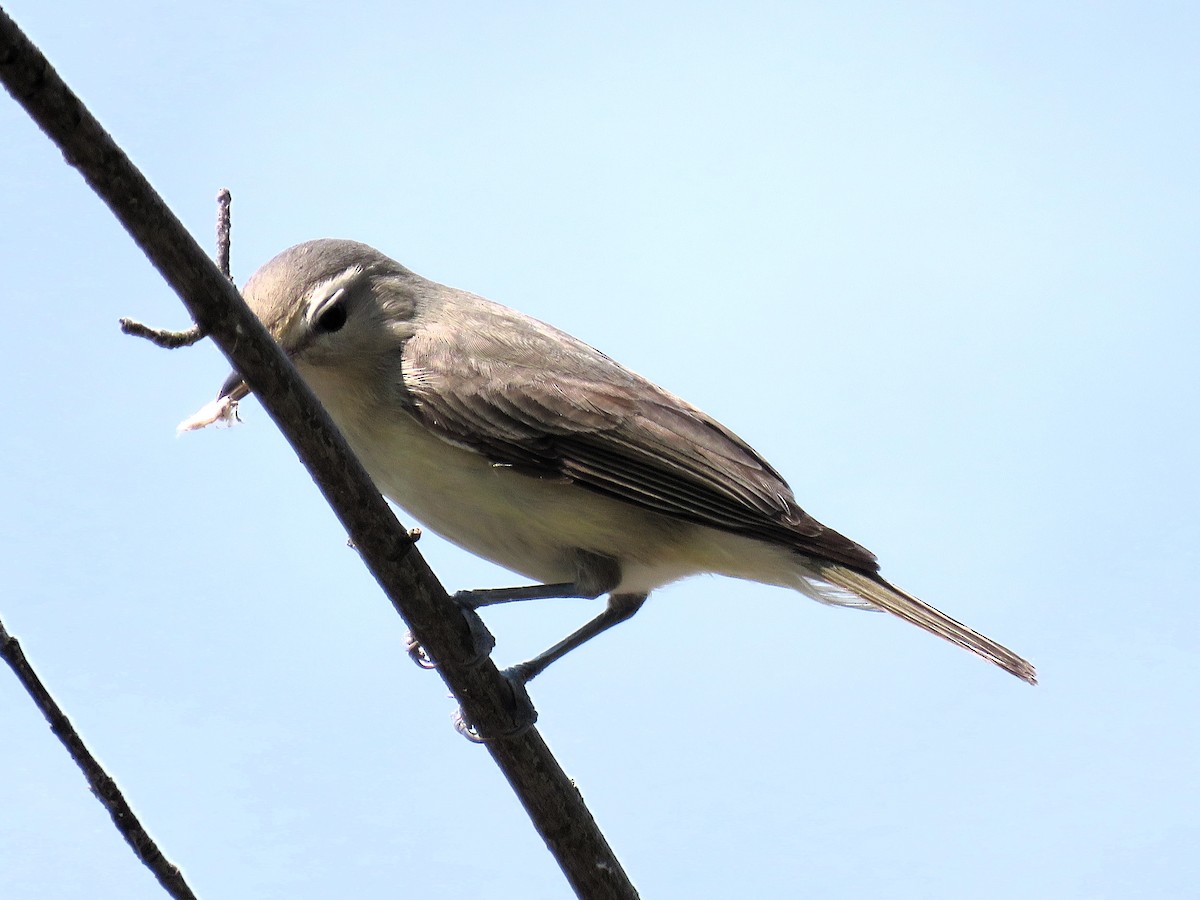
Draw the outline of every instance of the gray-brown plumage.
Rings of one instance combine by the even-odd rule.
[[[705,413],[620,365],[602,353],[549,325],[474,295],[427,281],[363,243],[324,239],[292,247],[264,265],[248,282],[243,293],[321,399],[382,491],[432,529],[467,549],[551,587],[464,592],[463,600],[477,606],[527,597],[611,594],[610,607],[599,619],[521,670],[529,678],[568,650],[636,610],[653,588],[702,571],[792,587],[822,602],[883,609],[977,653],[1032,684],[1036,679],[1030,663],[882,579],[874,554],[803,512],[780,474],[745,442]]]

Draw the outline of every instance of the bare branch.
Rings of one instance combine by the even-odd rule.
[[[228,188],[221,188],[217,195],[218,210],[216,230],[217,248],[217,265],[223,275],[233,281],[230,265],[231,237],[231,193]]]
[[[157,329],[125,316],[119,320],[119,325],[123,333],[134,336],[145,338],[160,347],[172,349],[194,345],[205,336],[198,325],[183,331],[174,331]]]
[[[484,745],[499,765],[579,897],[624,900],[638,896],[576,790],[533,727],[517,731],[523,714],[511,684],[488,658],[478,659],[479,639],[460,609],[451,601],[314,396],[227,279],[208,258],[135,167],[7,15],[0,11],[0,79],[108,206],[182,300],[202,330],[211,336],[253,390],[310,471],[383,590],[439,665],[437,670],[458,699],[464,716],[480,734],[494,737]]]
[[[93,793],[106,808],[114,824],[138,857],[151,871],[170,896],[184,900],[197,900],[177,867],[167,860],[137,818],[114,781],[90,752],[66,716],[46,689],[24,654],[16,638],[11,636],[0,621],[0,653],[35,703],[55,734],[84,774]]]
[[[154,328],[131,318],[125,317],[119,319],[119,325],[123,333],[133,336],[144,338],[160,347],[171,349],[192,346],[206,336],[198,324],[182,331],[174,331]],[[217,195],[218,210],[216,228],[217,250],[216,256],[218,267],[223,275],[232,281],[230,269],[231,225],[231,193],[228,188],[221,188]]]

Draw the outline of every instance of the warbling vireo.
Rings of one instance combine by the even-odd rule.
[[[1035,667],[1011,651],[884,580],[874,554],[803,512],[780,474],[745,442],[703,412],[552,326],[475,295],[429,281],[365,244],[342,240],[316,240],[287,249],[258,270],[245,285],[244,298],[281,345],[343,432],[380,490],[434,533],[539,583],[528,587],[460,592],[455,598],[472,608],[524,598],[609,596],[605,612],[546,652],[508,672],[524,682],[573,648],[636,612],[653,589],[697,573],[714,573],[791,588],[824,603],[888,611],[1035,684]],[[250,391],[235,372],[221,390],[225,402],[243,397]]]

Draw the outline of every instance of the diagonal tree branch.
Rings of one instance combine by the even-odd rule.
[[[439,661],[438,671],[458,699],[464,716],[484,735],[497,736],[487,746],[579,897],[634,899],[638,895],[580,797],[534,728],[519,731],[512,687],[489,659],[478,660],[478,637],[437,580],[328,417],[228,279],[224,278],[141,174],[13,21],[0,9],[0,80],[103,200],[186,305],[198,327],[212,338],[248,383],[292,445],[350,535],[367,566],[423,646]]]
[[[16,638],[11,636],[0,621],[0,654],[29,694],[55,734],[84,774],[93,793],[107,810],[115,826],[138,857],[151,871],[167,893],[178,900],[197,900],[177,867],[167,860],[142,825],[114,781],[88,749],[67,717],[47,690],[26,658]]]

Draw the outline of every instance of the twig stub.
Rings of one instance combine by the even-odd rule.
[[[154,328],[138,321],[127,317],[122,317],[118,322],[123,333],[147,339],[159,347],[174,349],[193,345],[206,336],[198,325],[182,331],[174,331]]]
[[[231,234],[231,193],[228,188],[222,188],[218,191],[217,198],[218,207],[216,229],[217,251],[217,263],[221,273],[232,281],[230,262]]]

